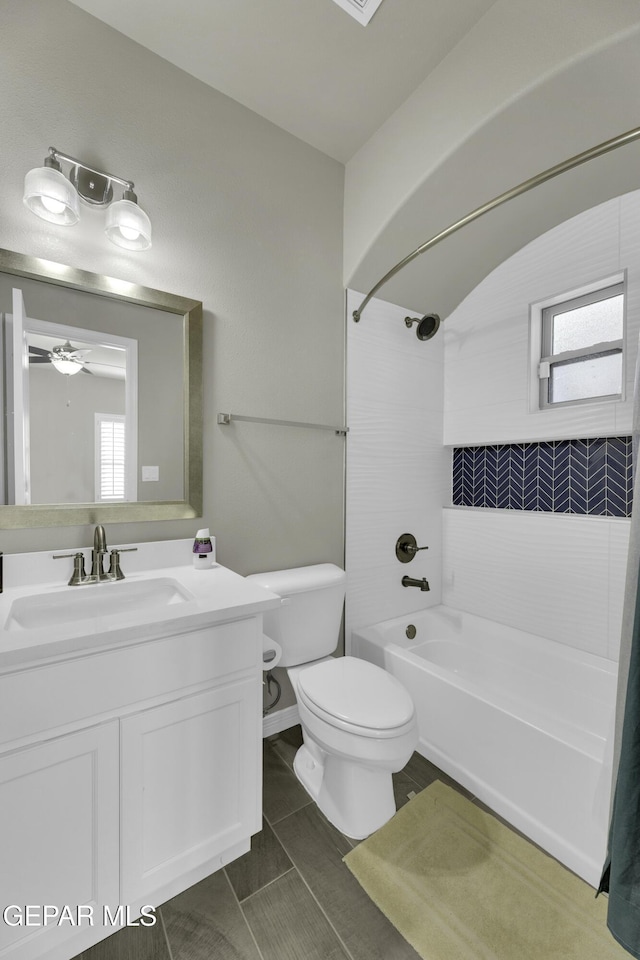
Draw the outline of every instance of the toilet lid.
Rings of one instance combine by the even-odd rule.
[[[414,706],[409,694],[396,678],[379,667],[364,660],[348,656],[325,660],[301,672],[298,678],[298,688],[309,708],[313,710],[314,705],[324,714],[349,724],[376,730],[388,730],[403,726],[413,718]]]

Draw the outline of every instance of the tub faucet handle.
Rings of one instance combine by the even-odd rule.
[[[410,562],[415,556],[417,552],[428,549],[428,546],[418,547],[415,537],[409,533],[404,533],[397,539],[395,550],[397,559],[401,562],[406,563]]]

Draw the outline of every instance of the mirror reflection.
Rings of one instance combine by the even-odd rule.
[[[9,259],[8,269],[0,274],[0,373],[3,416],[0,421],[2,468],[0,472],[0,527],[64,523],[64,516],[55,517],[47,506],[60,509],[91,505],[90,520],[158,519],[197,515],[201,493],[201,373],[200,368],[201,304],[186,299],[0,251],[0,267]],[[35,270],[12,272],[16,259],[22,265],[48,265],[87,281],[81,285],[34,277]],[[109,285],[122,287],[126,293],[112,293]],[[127,505],[136,514],[127,516]],[[40,520],[30,518],[40,511]]]
[[[6,470],[4,504],[84,503],[110,501],[180,500],[183,496],[183,353],[181,328],[170,313],[120,302],[34,280],[22,280],[2,274],[0,280],[4,333],[4,367],[7,410],[11,410],[4,441]]]
[[[62,327],[44,322],[38,328],[52,328],[50,332],[35,332],[35,324],[27,323],[24,330],[24,345],[17,361],[27,360],[22,406],[13,416],[14,436],[8,436],[8,464],[14,465],[8,476],[7,503],[65,503],[134,501],[138,499],[136,470],[137,454],[137,433],[134,414],[137,391],[136,341],[131,339],[129,348],[108,342],[104,334],[94,341],[88,331],[78,337],[78,331]],[[16,484],[15,466],[21,460],[22,484]],[[7,381],[21,371],[16,363],[16,369],[8,371]]]

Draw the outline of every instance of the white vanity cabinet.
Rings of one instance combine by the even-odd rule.
[[[101,912],[103,903],[117,903],[119,895],[118,826],[119,783],[118,762],[119,725],[117,719],[80,731],[40,742],[19,750],[10,750],[0,755],[0,908],[7,913],[0,923],[0,956],[24,959],[42,955],[56,947],[71,956],[76,952],[73,942],[77,929],[70,923],[42,926],[42,906],[61,904],[87,904],[94,913]],[[34,909],[26,916],[26,905]]]
[[[128,906],[132,921],[142,905],[157,906],[249,849],[251,835],[261,829],[262,619],[259,604],[253,603],[249,616],[239,607],[236,618],[169,635],[164,623],[159,637],[152,627],[127,640],[0,669],[0,911],[9,905],[93,906],[93,924],[8,925],[0,919],[0,960],[67,960],[120,927],[103,925],[104,907]]]
[[[255,754],[255,681],[244,679],[126,717],[121,724],[122,857],[121,861],[122,903],[151,903],[155,892],[170,883],[175,876],[182,876],[237,845],[257,830],[256,768],[259,761]]]

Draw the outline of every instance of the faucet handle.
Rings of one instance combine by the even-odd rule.
[[[397,539],[395,550],[397,559],[404,563],[408,563],[415,557],[416,553],[422,550],[427,550],[429,546],[418,547],[415,537],[409,533],[404,533]]]
[[[54,554],[52,555],[54,559],[68,558],[74,558],[74,566],[73,573],[67,585],[78,585],[86,581],[86,574],[84,564],[84,556],[83,552],[79,551],[78,552],[67,554]]]
[[[110,561],[109,574],[113,579],[120,580],[124,579],[125,576],[120,567],[120,554],[123,552],[136,552],[138,548],[113,548],[110,553]]]

